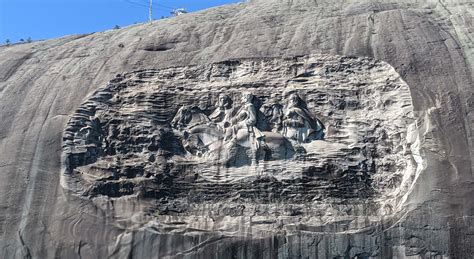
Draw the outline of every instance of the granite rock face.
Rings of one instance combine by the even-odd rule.
[[[6,258],[302,258],[444,258],[470,258],[474,253],[472,157],[473,3],[469,1],[364,1],[255,0],[122,29],[0,48],[0,234],[0,254]]]
[[[162,214],[190,215],[210,213],[209,208],[225,206],[216,210],[224,216],[235,216],[234,207],[244,206],[241,215],[268,216],[268,211],[246,212],[244,204],[273,207],[283,215],[292,208],[304,205],[312,207],[311,215],[329,212],[319,208],[331,205],[343,215],[361,216],[390,214],[402,204],[403,197],[411,187],[413,180],[422,169],[417,128],[409,88],[390,65],[375,60],[333,56],[312,56],[286,59],[249,59],[228,61],[206,65],[140,71],[119,75],[80,106],[67,125],[64,135],[64,187],[86,197],[107,198],[132,197],[147,201],[157,202],[159,206],[148,208]],[[248,100],[254,112],[241,128],[237,121],[247,114],[246,101],[239,100],[246,91],[253,96]],[[170,204],[181,203],[179,210],[169,210]],[[346,212],[351,205],[355,208],[354,213]]]

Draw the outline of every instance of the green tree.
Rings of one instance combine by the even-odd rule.
[[[31,37],[28,37],[26,41],[29,43],[33,42],[32,41]]]
[[[6,45],[10,45],[11,43],[10,39],[6,39],[5,43]]]

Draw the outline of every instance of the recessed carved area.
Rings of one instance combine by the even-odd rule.
[[[110,199],[125,197],[153,201],[160,214],[187,214],[202,210],[198,206],[211,202],[223,215],[240,214],[235,211],[236,206],[246,204],[247,208],[268,204],[292,204],[345,205],[369,204],[371,213],[391,212],[399,204],[411,184],[419,164],[417,133],[409,88],[390,65],[373,59],[333,56],[309,56],[292,58],[241,59],[200,66],[177,67],[157,70],[143,70],[120,75],[85,101],[71,118],[64,133],[64,164],[63,187],[89,198],[99,197]],[[285,207],[290,216],[296,212]],[[353,211],[348,214],[370,213]]]
[[[155,44],[151,44],[144,47],[143,50],[148,51],[158,51],[158,52],[162,51],[166,51],[174,48],[175,44],[175,43],[170,42],[172,43]]]

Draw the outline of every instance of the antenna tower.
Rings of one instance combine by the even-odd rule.
[[[150,0],[149,5],[149,22],[151,23],[153,18],[152,17],[152,1],[154,0]]]

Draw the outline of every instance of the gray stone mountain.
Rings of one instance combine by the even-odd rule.
[[[473,118],[474,6],[473,1],[363,1],[253,0],[121,29],[17,45],[0,47],[0,252],[1,258],[472,258],[474,253]]]

